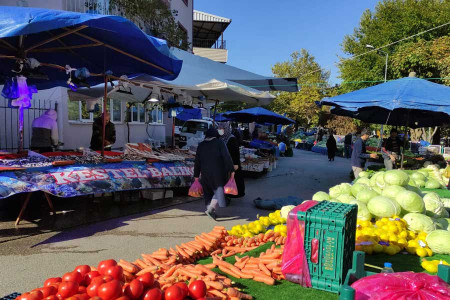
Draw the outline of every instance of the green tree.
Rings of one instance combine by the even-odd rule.
[[[350,56],[356,56],[368,51],[366,44],[372,45],[377,48],[441,25],[449,22],[450,0],[384,0],[377,4],[374,12],[368,10],[363,13],[358,27],[354,29],[354,34],[345,36],[342,46],[343,52]],[[385,57],[374,52],[351,59],[341,58],[339,66],[341,77],[345,82],[357,82],[343,84],[344,91],[351,91],[373,85],[370,81],[382,81],[384,77]],[[444,26],[440,28],[382,49],[391,56],[406,43],[414,43],[420,40],[430,41],[440,37],[450,35],[450,26]],[[388,70],[388,79],[393,79],[404,76],[405,70],[394,70],[390,59]],[[421,65],[421,71],[428,74],[427,65]],[[418,77],[423,75],[418,73]]]
[[[327,93],[329,74],[330,73],[322,69],[315,59],[307,50],[303,49],[299,52],[293,52],[289,61],[277,63],[272,67],[272,73],[277,77],[287,77],[298,78],[298,82],[301,88],[299,92],[293,93],[283,92],[277,93],[277,97],[271,104],[269,108],[276,112],[281,114],[286,113],[288,117],[294,119],[302,126],[310,127],[316,125],[319,120],[319,113],[321,109],[314,102],[321,100]]]
[[[168,43],[171,46],[186,50],[189,48],[187,33],[179,27],[174,17],[178,12],[175,10],[171,10],[166,3],[161,0],[110,0],[110,10],[112,14],[117,14],[126,17],[134,22],[143,30],[158,38],[165,39]]]

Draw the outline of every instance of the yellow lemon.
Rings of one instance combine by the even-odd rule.
[[[423,248],[420,247],[416,249],[416,253],[419,257],[423,257],[427,256],[427,251]]]
[[[383,252],[383,246],[382,246],[379,244],[375,244],[373,247],[373,251],[376,253],[380,253]]]
[[[408,235],[407,231],[404,230],[400,232],[398,236],[401,238],[405,239],[409,236]]]
[[[388,234],[384,233],[379,236],[381,240],[386,241],[390,240],[389,239],[389,238]]]
[[[382,227],[382,231],[383,230],[387,232],[389,231],[389,226],[387,225],[383,225]]]
[[[423,248],[426,250],[428,256],[432,256],[433,254],[432,250],[428,247]]]
[[[397,237],[394,235],[389,235],[389,241],[395,243],[398,241]]]
[[[379,221],[376,221],[375,225],[379,228],[380,228],[384,225],[382,221],[378,220]]]
[[[411,239],[415,239],[416,237],[416,233],[413,231],[408,231],[408,238]]]
[[[385,224],[389,223],[389,218],[387,218],[385,217],[381,219],[381,222]]]
[[[369,220],[365,220],[361,222],[361,225],[364,227],[371,227],[372,225],[372,224]]]
[[[416,254],[416,248],[414,247],[410,247],[408,246],[405,248],[408,253],[414,255]]]
[[[403,247],[405,247],[407,244],[407,242],[405,238],[399,238],[397,242],[397,243]]]
[[[419,242],[418,244],[417,240],[411,240],[409,241],[408,242],[408,246],[411,247],[417,248],[420,247]]]
[[[396,249],[392,246],[389,246],[385,248],[384,251],[386,254],[391,255],[395,255],[397,253]]]

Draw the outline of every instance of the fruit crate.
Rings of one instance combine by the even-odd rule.
[[[357,215],[357,206],[334,202],[322,201],[305,212],[297,212],[298,219],[305,222],[305,233],[304,240],[305,254],[307,258],[311,280],[312,287],[317,289],[335,293],[338,293],[351,266],[352,257],[355,246],[355,239]],[[312,259],[312,253],[313,243],[318,241],[318,259]]]
[[[339,300],[355,300],[355,290],[351,286],[354,282],[364,277],[376,274],[378,274],[373,272],[365,271],[364,267],[365,257],[365,253],[361,251],[354,251],[353,256],[353,267],[348,272],[345,279],[344,283],[341,288],[340,293]],[[439,265],[437,275],[443,280],[448,283],[450,283],[450,267],[445,265]]]

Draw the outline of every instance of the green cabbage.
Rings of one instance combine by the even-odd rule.
[[[433,253],[442,254],[450,254],[450,231],[444,230],[436,230],[429,233],[426,238],[426,241],[428,245],[433,252]]]
[[[357,200],[352,196],[347,194],[343,194],[339,196],[338,195],[337,200],[338,200],[343,203],[349,203],[350,201]]]
[[[441,200],[445,208],[448,210],[450,209],[450,198],[441,198]]]
[[[409,177],[407,173],[403,171],[399,170],[391,170],[384,173],[384,182],[390,185],[394,185],[403,186],[407,185],[409,181]]]
[[[424,181],[426,180],[426,176],[422,173],[418,172],[413,172],[410,176],[413,180],[417,182],[419,180]]]
[[[425,203],[426,214],[431,217],[436,218],[443,218],[448,217],[448,213],[443,204],[438,194],[431,192],[432,193],[427,193],[423,198],[424,203]]]
[[[355,182],[355,183],[362,184],[369,186],[370,186],[370,179],[365,177],[361,177],[363,178],[358,178]]]
[[[388,186],[382,191],[381,195],[388,198],[395,199],[398,193],[405,191],[405,188],[402,187],[397,185],[391,185],[393,186]]]
[[[382,177],[384,176],[384,172],[378,172],[374,174],[370,179],[370,186],[373,187],[378,187],[377,181],[378,177]],[[383,183],[384,185],[384,182]]]
[[[441,188],[441,185],[437,180],[433,179],[428,179],[425,184],[425,188],[432,189],[437,189]]]
[[[344,195],[345,194],[350,195],[351,193],[351,185],[348,183],[344,183],[340,184],[330,188],[329,190],[329,194],[331,198],[336,198],[340,195]]]
[[[285,205],[287,206],[283,206],[280,211],[281,218],[287,219],[288,217],[289,212],[294,208],[296,207],[293,205]]]
[[[363,171],[359,173],[358,178],[368,178],[370,177],[370,173],[365,171]]]
[[[410,212],[423,213],[425,208],[425,205],[423,200],[420,195],[416,193],[411,191],[406,190],[397,194],[396,198],[395,199],[405,212]]]
[[[417,187],[412,186],[408,185],[404,188],[406,188],[406,190],[413,192],[419,195],[420,196],[422,195],[422,191]]]
[[[380,196],[378,196],[373,198],[368,202],[367,207],[370,213],[378,217],[392,217],[396,215],[399,215],[401,211],[401,208],[397,202],[386,197]]]
[[[370,188],[368,188],[363,190],[362,190],[357,194],[356,199],[362,202],[367,203],[369,202],[369,200],[379,195],[377,192]]]
[[[423,180],[414,180],[415,183],[417,187],[425,187],[426,182]]]
[[[380,195],[381,195],[382,191],[382,189],[377,186],[371,188],[373,189],[373,190]]]
[[[421,169],[417,171],[419,173],[423,175],[424,175],[425,178],[428,178],[429,177],[429,173],[428,170],[424,169]]]
[[[407,222],[408,226],[408,229],[417,232],[423,231],[428,233],[436,229],[436,226],[432,218],[423,214],[417,213],[409,213],[405,215],[404,214],[403,219]]]
[[[363,220],[371,220],[372,218],[372,216],[367,207],[365,203],[357,200],[353,200],[348,203],[349,204],[356,204],[358,207],[358,211],[357,218]]]
[[[312,200],[319,201],[330,200],[330,196],[325,192],[320,191],[316,193],[315,193],[312,198]]]
[[[368,186],[363,184],[357,183],[356,183],[352,185],[351,189],[351,193],[355,198],[359,192],[364,189],[368,188]]]

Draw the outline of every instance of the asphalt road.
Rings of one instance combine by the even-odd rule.
[[[253,204],[253,199],[260,197],[264,199],[287,196],[295,196],[308,200],[316,191],[325,190],[338,183],[349,181],[350,161],[337,157],[335,162],[328,162],[326,156],[300,150],[294,152],[294,157],[280,159],[276,170],[259,179],[246,180],[247,192],[245,198],[233,200],[231,205],[218,213],[220,217],[216,222],[204,215],[204,201],[195,201],[159,210],[147,211],[138,214],[113,219],[64,231],[45,233],[0,244],[0,297],[15,292],[24,292],[42,285],[46,278],[60,276],[80,264],[96,265],[101,260],[111,258],[117,259],[121,258],[132,261],[139,257],[141,253],[149,253],[162,247],[172,247],[177,244],[188,241],[201,232],[208,231],[216,224],[229,227],[255,220],[257,214],[267,215],[269,211],[257,210]]]

